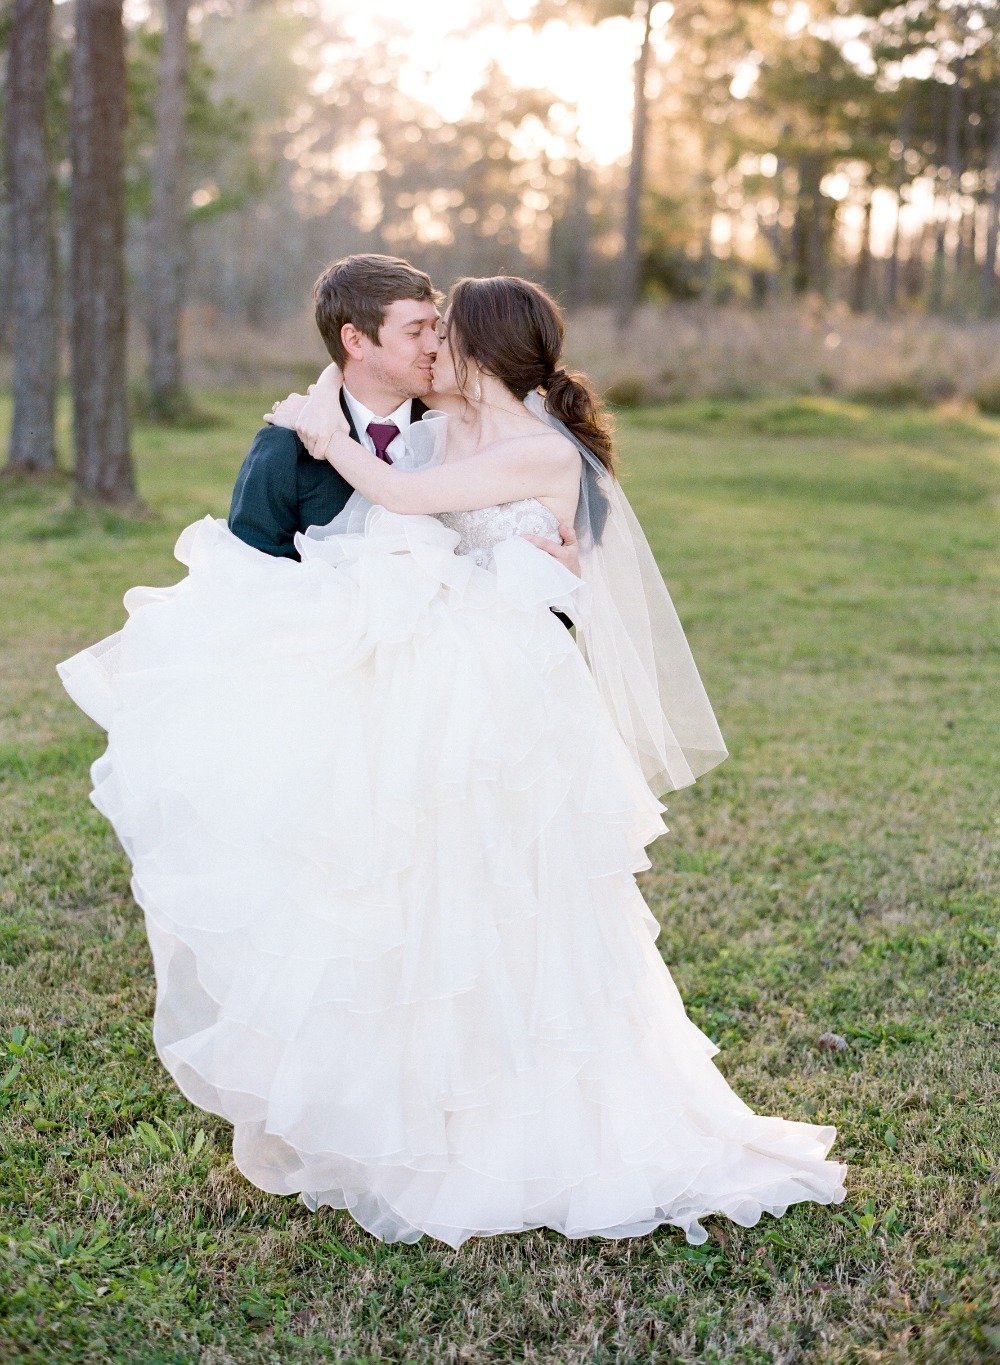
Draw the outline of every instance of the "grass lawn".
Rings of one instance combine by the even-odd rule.
[[[203,394],[216,424],[179,433],[141,425],[134,435],[140,485],[152,511],[140,521],[73,508],[68,485],[0,486],[0,1149],[0,1361],[439,1361],[976,1362],[1000,1355],[997,1021],[998,524],[1000,422],[962,414],[884,413],[832,401],[700,402],[635,412],[620,425],[626,484],[659,556],[732,754],[730,760],[669,803],[671,834],[655,845],[643,888],[663,927],[658,943],[695,1021],[722,1047],[715,1064],[754,1109],[838,1126],[832,1157],[850,1162],[847,1201],[837,1209],[801,1204],[748,1230],[712,1218],[710,1241],[695,1249],[673,1228],[630,1241],[568,1241],[548,1231],[469,1242],[458,1253],[438,1242],[383,1246],[343,1214],[260,1193],[231,1166],[229,1125],[192,1107],[177,1091],[152,1050],[153,973],[141,915],[128,893],[128,863],[105,820],[88,804],[88,768],[104,738],[64,695],[54,663],[121,626],[127,587],[176,581],[184,571],[170,553],[180,528],[206,513],[224,516],[235,471],[271,395]],[[848,1039],[847,1051],[828,1055],[815,1042],[828,1029]]]

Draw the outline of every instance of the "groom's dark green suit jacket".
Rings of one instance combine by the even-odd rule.
[[[312,525],[326,525],[342,510],[354,490],[328,461],[313,459],[293,429],[267,424],[258,431],[237,475],[228,516],[229,529],[239,538],[265,553],[299,560],[300,556],[294,545],[294,535]],[[412,400],[411,421],[421,420],[428,407],[418,398]],[[342,391],[341,404],[348,421],[352,438],[361,442]]]

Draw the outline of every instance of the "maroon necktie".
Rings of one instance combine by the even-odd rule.
[[[400,433],[399,429],[394,423],[378,423],[373,421],[369,423],[366,429],[374,444],[376,456],[391,466],[393,462],[387,451],[387,447]]]

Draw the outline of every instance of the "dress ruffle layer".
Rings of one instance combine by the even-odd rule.
[[[639,1235],[670,1222],[696,1244],[707,1238],[699,1219],[716,1212],[746,1226],[804,1199],[826,1204],[843,1199],[846,1165],[826,1160],[836,1128],[757,1115],[734,1094],[711,1059],[719,1049],[692,1023],[654,943],[660,929],[634,882],[664,815],[621,740],[571,636],[547,608],[567,605],[580,582],[523,539],[497,545],[495,573],[453,553],[458,534],[434,519],[375,511],[364,534],[298,540],[302,563],[260,555],[211,517],[185,528],[174,551],[190,572],[175,587],[130,589],[125,628],[58,666],[69,695],[109,732],[107,750],[92,766],[93,802],[110,820],[133,864],[132,890],[144,913],[158,983],[153,1035],[159,1058],[191,1102],[230,1121],[236,1165],[260,1189],[349,1210],[358,1223],[387,1242],[430,1235],[456,1248],[470,1237],[548,1226],[570,1237]]]

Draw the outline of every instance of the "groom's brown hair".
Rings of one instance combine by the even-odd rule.
[[[347,256],[329,265],[317,279],[312,292],[317,326],[331,357],[342,369],[347,358],[341,335],[342,329],[348,322],[377,345],[387,308],[396,301],[410,299],[422,302],[438,302],[442,296],[434,287],[429,276],[402,259],[375,253],[360,253]]]

